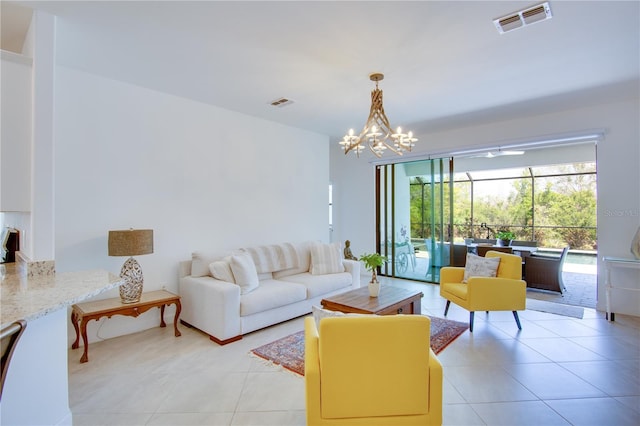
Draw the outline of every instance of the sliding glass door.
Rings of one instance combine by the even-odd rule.
[[[451,244],[451,228],[453,213],[452,187],[453,177],[453,158],[425,160],[377,166],[376,172],[377,214],[377,241],[380,253],[388,259],[381,272],[383,275],[434,282],[438,282],[440,267],[449,265],[453,255],[453,248]]]

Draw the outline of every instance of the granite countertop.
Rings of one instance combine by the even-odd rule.
[[[15,264],[1,264],[0,269],[0,274],[2,278],[0,298],[1,304],[1,327],[3,328],[18,320],[23,319],[28,322],[70,305],[78,303],[116,287],[123,283],[121,278],[107,271],[101,270],[92,270],[76,272],[54,273],[32,277],[28,277],[19,271]]]

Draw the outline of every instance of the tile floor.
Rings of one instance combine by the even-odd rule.
[[[476,313],[474,333],[465,332],[438,356],[444,367],[444,425],[640,425],[640,318],[617,314],[615,323],[606,322],[603,313],[587,308],[582,320],[534,311],[520,312],[523,331],[518,331],[511,312]],[[248,354],[251,349],[302,329],[304,320],[299,318],[247,335],[240,341],[220,347],[198,331],[181,326],[182,337],[174,338],[172,327],[153,329],[92,344],[89,363],[79,364],[80,350],[69,350],[69,374],[70,404],[75,425],[305,425],[304,379],[270,365]],[[442,317],[444,304],[435,285],[386,279],[385,283],[420,288],[424,294],[422,309],[425,314]],[[468,322],[468,312],[452,304],[447,318]]]

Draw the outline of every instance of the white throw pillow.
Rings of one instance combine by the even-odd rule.
[[[213,262],[208,266],[212,276],[216,279],[227,282],[235,283],[235,279],[232,271],[230,262],[232,257],[228,256],[221,260]]]
[[[463,283],[467,283],[467,280],[471,277],[496,277],[497,270],[500,262],[500,257],[488,258],[478,256],[472,253],[467,253],[466,262],[464,274]]]
[[[259,285],[259,281],[257,271],[251,255],[246,252],[245,253],[235,254],[231,256],[230,266],[236,283],[241,287],[241,294],[246,294],[256,289]]]
[[[310,273],[313,275],[320,275],[325,274],[340,273],[345,271],[342,261],[342,256],[339,243],[329,244],[315,243],[311,245],[311,262]]]

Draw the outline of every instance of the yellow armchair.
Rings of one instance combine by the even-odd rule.
[[[307,425],[359,425],[366,426],[438,425],[442,424],[442,366],[430,347],[430,322],[429,317],[418,315],[329,317],[321,320],[319,331],[313,317],[305,318],[305,377]]]
[[[452,302],[470,312],[470,331],[473,332],[474,315],[475,311],[512,311],[518,328],[522,329],[517,311],[526,309],[526,283],[522,279],[522,260],[521,256],[494,251],[488,251],[484,257],[500,257],[500,262],[497,271],[496,277],[471,277],[463,284],[464,268],[458,267],[442,267],[440,275],[440,295],[447,300],[444,315],[445,317]]]

